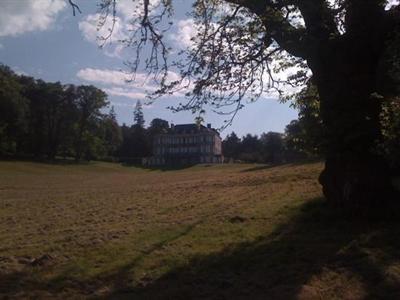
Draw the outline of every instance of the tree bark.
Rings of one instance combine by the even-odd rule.
[[[387,207],[392,199],[395,191],[391,185],[390,170],[388,163],[379,155],[377,145],[381,140],[379,116],[380,110],[379,100],[365,95],[348,90],[347,92],[354,98],[345,97],[340,99],[337,92],[333,92],[331,96],[326,96],[324,100],[327,107],[324,109],[323,118],[327,136],[327,148],[325,168],[322,173],[319,180],[323,188],[323,192],[328,201],[341,208],[374,210]]]
[[[365,210],[372,211],[390,206],[395,193],[391,183],[389,164],[378,154],[377,145],[382,139],[380,127],[381,100],[377,95],[377,77],[376,73],[380,52],[356,40],[355,42],[332,46],[322,49],[318,59],[310,63],[315,76],[320,98],[321,116],[323,121],[326,139],[326,160],[325,167],[319,179],[326,199],[334,205],[346,209],[359,211]]]

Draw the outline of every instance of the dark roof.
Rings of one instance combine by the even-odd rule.
[[[208,132],[212,133],[219,134],[218,131],[213,128],[209,128],[202,125],[198,126],[197,124],[181,124],[177,125],[171,126],[171,133],[182,134],[189,133]]]

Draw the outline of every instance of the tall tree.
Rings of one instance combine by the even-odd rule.
[[[168,121],[159,118],[155,118],[150,122],[150,126],[147,129],[148,144],[150,148],[150,152],[153,153],[153,141],[155,136],[159,134],[167,133],[169,129],[169,125]]]
[[[107,152],[107,156],[111,157],[116,155],[117,151],[120,146],[122,142],[122,133],[121,129],[118,124],[114,107],[111,107],[110,112],[104,116],[102,123],[104,131],[104,136],[103,138],[105,146]]]
[[[243,106],[242,101],[247,98],[255,99],[271,88],[276,88],[279,81],[273,75],[273,68],[299,67],[299,71],[288,79],[292,84],[305,82],[307,75],[305,67],[311,69],[320,98],[321,117],[325,126],[326,148],[326,164],[320,179],[326,198],[331,202],[347,208],[374,205],[391,198],[393,192],[387,164],[376,152],[376,142],[382,139],[379,117],[381,112],[381,101],[377,94],[385,96],[389,93],[379,84],[380,64],[390,45],[398,51],[399,43],[393,43],[395,33],[400,31],[400,5],[394,5],[390,8],[384,0],[298,0],[265,1],[247,0],[195,0],[192,16],[200,33],[193,39],[193,46],[174,65],[180,69],[181,80],[169,80],[168,46],[164,37],[167,26],[162,17],[171,16],[173,1],[164,0],[159,2],[144,0],[142,11],[137,13],[132,23],[138,26],[127,43],[137,51],[131,64],[133,72],[141,66],[142,57],[148,54],[145,66],[157,76],[163,75],[158,94],[165,94],[184,87],[193,87],[192,92],[188,93],[189,101],[177,109],[202,110],[204,106],[210,105],[220,110],[232,104],[234,113]],[[114,11],[116,0],[102,1],[103,17]],[[148,42],[152,45],[152,52],[143,46]]]
[[[133,113],[134,115],[134,125],[141,128],[145,128],[144,127],[145,122],[144,117],[142,104],[140,100],[139,99],[136,103],[136,105]]]
[[[49,159],[54,159],[58,152],[62,140],[65,139],[69,130],[73,125],[74,121],[76,121],[76,112],[75,105],[68,92],[67,91],[68,87],[64,87],[58,82],[56,83],[47,83],[42,86],[43,90],[43,98],[45,125],[44,132],[45,130],[47,136],[46,141],[46,154]]]
[[[100,109],[104,107],[108,104],[107,99],[107,95],[101,90],[93,86],[78,86],[76,92],[77,96],[76,99],[76,103],[78,111],[79,119],[77,123],[77,130],[75,144],[75,158],[78,162],[82,157],[83,153],[90,151],[90,146],[91,142],[94,142],[94,133],[97,128],[99,118],[102,116]]]
[[[16,152],[20,152],[22,141],[26,131],[26,118],[28,106],[27,99],[22,94],[23,86],[20,84],[16,75],[11,69],[6,66],[0,64],[0,154],[15,154]]]
[[[222,145],[223,153],[225,157],[229,158],[234,160],[239,158],[240,148],[241,139],[237,136],[235,132],[230,133],[232,134],[227,135],[227,137],[223,140]]]
[[[121,127],[120,126],[122,138],[122,142],[117,152],[118,152],[118,157],[123,161],[127,159],[128,158],[133,157],[133,153],[132,155],[133,150],[132,139],[131,134],[132,136],[131,128],[124,123],[123,123]]]
[[[308,136],[303,123],[299,120],[293,120],[285,127],[285,140],[286,156],[289,161],[307,158],[308,154],[309,145]]]
[[[262,151],[264,158],[262,159],[266,162],[273,163],[281,163],[284,159],[284,143],[283,136],[281,133],[275,132],[269,132],[267,133],[263,133],[260,138],[260,141],[262,145]]]
[[[324,148],[326,143],[324,133],[324,125],[321,119],[320,108],[320,101],[317,89],[312,83],[312,81],[309,81],[306,87],[296,94],[291,107],[297,108],[298,112],[299,118],[287,125],[285,132],[286,134],[286,143],[291,151],[299,154],[301,153],[305,156],[320,156],[324,154]]]
[[[262,154],[261,156],[262,145],[260,140],[257,135],[248,134],[244,136],[243,136],[241,140],[240,149],[240,154],[239,158],[244,161],[253,162],[262,162]]]
[[[150,155],[151,149],[146,130],[144,127],[145,121],[144,117],[142,104],[140,100],[137,100],[135,108],[133,113],[134,115],[134,123],[131,129],[131,140],[132,138],[131,144],[134,146],[131,150],[132,156],[138,159],[146,156]]]
[[[46,83],[42,80],[35,80],[34,78],[22,76],[21,81],[24,85],[23,94],[29,101],[28,131],[27,152],[32,153],[35,158],[43,157],[46,153],[47,146],[46,143],[47,138],[46,127]]]
[[[150,127],[149,125],[148,130],[149,134],[154,136],[156,134],[167,133],[167,132],[169,129],[169,125],[168,121],[158,118],[154,118],[150,123]]]

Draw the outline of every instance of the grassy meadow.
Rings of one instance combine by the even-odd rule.
[[[378,299],[400,299],[400,227],[398,222],[369,222],[340,217],[325,205],[317,179],[323,164],[313,163],[277,166],[249,165],[201,165],[179,170],[152,170],[107,163],[90,163],[86,165],[64,165],[9,161],[0,163],[0,298],[19,299],[87,299]]]

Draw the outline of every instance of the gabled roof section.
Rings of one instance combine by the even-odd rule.
[[[171,127],[169,131],[170,134],[187,134],[204,132],[205,133],[211,133],[219,135],[219,133],[216,129],[212,128],[209,124],[207,127],[202,125],[192,124],[181,124],[175,125],[171,124]]]

